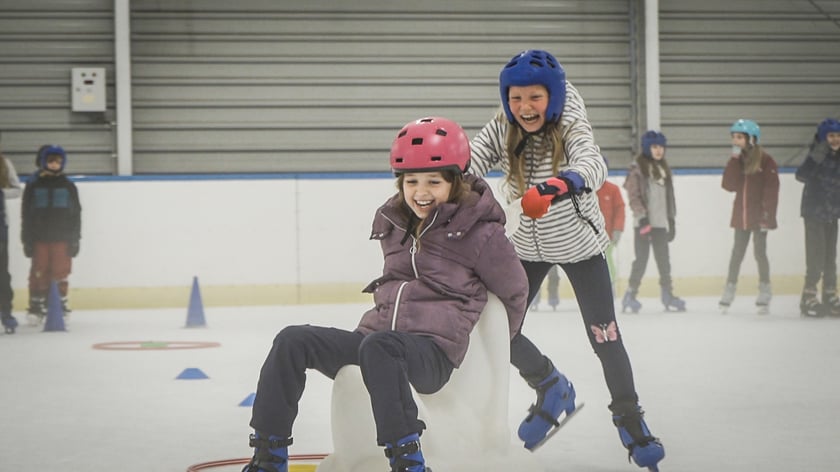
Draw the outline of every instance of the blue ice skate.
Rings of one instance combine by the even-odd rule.
[[[385,443],[385,456],[389,459],[391,467],[391,472],[432,472],[431,468],[426,467],[420,444],[418,433],[413,433],[409,435],[399,439],[392,443]]]
[[[686,306],[685,301],[678,297],[674,295],[670,287],[663,286],[661,289],[661,300],[667,312],[673,310],[678,312],[682,312],[686,311]]]
[[[622,313],[626,312],[629,308],[634,314],[638,313],[642,306],[640,302],[636,299],[637,290],[633,289],[628,289],[625,293],[622,299]]]
[[[243,468],[242,472],[288,472],[288,446],[292,444],[292,438],[282,438],[272,435],[268,436],[268,440],[261,437],[260,433],[250,435],[249,446],[255,448],[254,455],[249,463]]]
[[[658,464],[665,456],[664,448],[659,439],[652,435],[643,418],[644,413],[640,407],[636,405],[629,412],[622,414],[614,414],[613,421],[617,428],[623,445],[628,449],[628,461],[633,460],[639,467],[646,468],[653,472],[658,472]]]
[[[536,385],[530,384],[537,392],[537,403],[530,406],[529,413],[520,425],[517,436],[524,442],[524,448],[534,451],[556,433],[584,404],[575,405],[576,394],[572,383],[554,367],[552,372]]]

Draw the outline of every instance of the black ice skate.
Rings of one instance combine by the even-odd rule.
[[[38,326],[43,323],[47,313],[46,308],[46,299],[43,297],[32,297],[30,300],[30,304],[27,310],[27,321],[30,326]]]
[[[817,297],[817,293],[816,289],[806,289],[803,290],[800,302],[800,311],[802,316],[816,318],[825,316],[825,314],[821,305]]]
[[[18,325],[17,319],[9,313],[2,313],[2,323],[4,330],[6,334],[14,334],[15,330]]]
[[[827,292],[823,293],[823,308],[825,315],[832,317],[840,317],[840,298],[838,298],[837,293],[832,291]]]

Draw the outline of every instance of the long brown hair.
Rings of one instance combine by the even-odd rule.
[[[521,197],[527,189],[527,185],[525,181],[525,159],[520,154],[525,150],[520,148],[524,139],[529,139],[529,133],[525,132],[517,123],[509,123],[505,145],[507,152],[510,169],[505,178],[507,185],[517,190],[516,194]],[[536,151],[538,153],[548,151],[550,145],[552,171],[555,175],[559,173],[560,166],[565,165],[567,160],[563,143],[563,127],[558,123],[548,123],[542,132],[544,139]],[[506,120],[506,116],[503,111],[497,115],[497,119]]]
[[[647,178],[652,178],[655,180],[671,180],[672,176],[671,170],[664,156],[661,160],[658,161],[641,153],[636,156],[635,161],[639,167],[643,175]]]
[[[763,148],[759,144],[755,144],[743,151],[744,156],[743,163],[743,169],[745,174],[753,174],[761,171],[761,164],[763,152]]]

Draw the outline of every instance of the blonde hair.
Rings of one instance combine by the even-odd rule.
[[[529,138],[529,133],[525,132],[517,123],[509,123],[505,144],[509,163],[509,171],[505,178],[506,184],[515,189],[518,196],[524,195],[528,185],[525,180],[525,159],[520,154],[524,151],[524,147],[517,152],[517,148],[521,146],[524,140]],[[563,141],[564,130],[561,124],[557,123],[547,123],[542,132],[545,138],[540,144],[536,152],[544,152],[551,151],[551,165],[553,174],[559,174],[559,168],[567,163]],[[500,120],[506,120],[506,116],[502,110],[496,117]]]
[[[0,188],[9,188],[11,184],[9,177],[9,169],[6,160],[5,156],[0,153]]]
[[[753,174],[761,171],[761,163],[763,154],[763,150],[761,146],[757,144],[754,144],[744,151],[745,157],[743,164],[743,168],[745,175]]]

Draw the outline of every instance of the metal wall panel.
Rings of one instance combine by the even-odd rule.
[[[332,1],[284,2],[261,0],[200,2],[135,0],[132,5],[132,33],[135,172],[387,171],[387,153],[396,130],[407,121],[425,115],[443,115],[461,122],[471,136],[493,115],[499,105],[497,79],[500,68],[514,53],[527,48],[543,48],[553,52],[564,65],[569,78],[582,90],[604,152],[628,151],[631,123],[629,4],[627,0],[536,2],[523,9],[514,2],[494,0],[399,2],[368,0],[353,3]]]
[[[43,144],[52,143],[64,146],[68,153],[68,171],[75,173],[92,173],[109,174],[115,172],[114,137],[112,130],[113,112],[71,112],[71,67],[106,67],[108,109],[113,110],[113,2],[109,0],[25,0],[3,0],[0,4],[0,129],[3,133],[0,148],[13,162],[20,174],[33,172],[35,152]]]
[[[840,117],[840,3],[835,0],[744,0],[736,2],[724,0],[660,0],[660,34],[662,127],[669,139],[669,161],[679,167],[722,167],[728,157],[730,124],[740,118],[756,119],[762,130],[762,143],[781,166],[795,166],[801,162],[819,122],[827,116]]]

